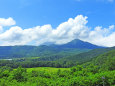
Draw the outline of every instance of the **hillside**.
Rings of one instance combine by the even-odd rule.
[[[68,56],[70,55],[70,52],[67,54],[63,52],[63,53],[59,55],[59,53],[56,54],[58,55],[53,55],[41,57],[36,57],[22,58],[12,59],[11,61],[9,60],[10,61],[6,60],[0,60],[0,66],[5,66],[5,65],[15,68],[21,65],[21,66],[26,68],[35,67],[55,67],[59,68],[59,67],[63,68],[75,66],[77,64],[82,64],[86,62],[89,62],[96,57],[100,55],[115,49],[115,47],[111,47],[113,48],[98,49],[96,49],[89,51],[87,51],[87,52],[75,55],[74,56],[71,52],[71,56]],[[65,57],[61,57],[63,54],[63,56],[65,55]],[[66,56],[67,55],[68,55],[67,57]]]
[[[19,68],[13,69],[11,68],[6,66],[0,67],[0,86],[16,86],[14,85],[23,86],[42,86],[114,86],[115,84],[115,50],[111,50],[111,51],[105,53],[95,58],[91,61],[87,63],[82,65],[78,65],[71,68],[57,68],[45,67],[27,68],[17,67]]]
[[[90,62],[96,65],[99,65],[101,69],[102,67],[103,70],[107,69],[105,70],[115,70],[115,49],[113,50],[112,50],[108,52],[98,56],[99,57],[94,58],[92,62]]]
[[[99,55],[103,54],[107,52],[115,49],[115,47],[110,47],[112,48],[104,48],[94,49],[87,52],[85,52],[71,56],[68,56],[58,60],[63,61],[61,60],[66,61],[71,61],[76,62],[76,61],[80,63],[82,63],[88,61],[89,61],[94,58],[98,56]]]
[[[55,57],[55,56],[60,58],[73,55],[88,51],[92,49],[99,48],[104,48],[102,47],[91,44],[87,42],[85,42],[77,39],[75,40],[74,40],[66,44],[60,45],[56,45],[52,44],[54,45],[51,45],[47,46],[49,45],[34,46],[0,46],[0,58],[14,58],[29,57],[52,57],[50,56],[54,57]]]
[[[1,46],[0,49],[0,58],[2,59],[15,58],[30,57],[42,57],[40,58],[45,57],[55,57],[56,56],[60,58],[62,57],[69,56],[76,54],[80,54],[79,53],[88,51],[91,49],[85,49],[71,48],[60,48],[62,49],[58,48],[55,48],[44,45],[40,46]]]

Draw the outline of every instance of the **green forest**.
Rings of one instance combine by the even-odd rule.
[[[29,64],[30,62],[28,61],[32,61],[31,62],[37,59],[39,59],[39,57],[24,59],[25,58],[19,59],[14,59],[14,60],[10,62],[11,61],[2,60],[0,64],[2,65],[0,68],[0,86],[115,86],[115,49],[108,51],[95,57],[89,61],[80,64],[76,62],[75,64],[74,61],[72,66],[72,61],[70,62],[68,61],[66,62],[63,59],[60,63],[56,61],[55,61],[51,63],[50,61],[46,61],[44,62],[42,60],[40,64],[43,65],[40,67],[35,66],[35,64]],[[18,60],[25,60],[24,63],[30,65],[29,67],[24,66],[23,61],[20,61]],[[48,66],[50,67],[45,67],[44,63],[46,62],[47,66],[50,65]],[[65,66],[66,64],[70,65],[71,63],[71,67]],[[36,61],[36,63],[39,63],[41,61]],[[8,63],[10,64],[6,65],[5,62]],[[19,62],[20,63],[16,62],[15,61],[19,61]],[[15,65],[15,67],[13,66],[11,65]],[[51,65],[56,65],[54,66]],[[64,61],[65,63],[64,65]],[[17,63],[17,67],[16,65]],[[44,65],[44,67],[42,66]]]

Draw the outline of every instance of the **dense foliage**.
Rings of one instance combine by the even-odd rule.
[[[92,61],[85,63],[81,65],[77,65],[71,68],[45,68],[45,70],[44,70],[41,68],[25,68],[19,67],[15,69],[9,68],[11,67],[3,66],[0,69],[0,86],[115,86],[115,50],[111,50],[113,51],[110,51],[101,55],[100,55],[92,60]]]
[[[98,49],[90,50],[90,51],[75,55],[72,55],[77,51],[72,50],[73,52],[74,53],[68,52],[68,54],[65,53],[67,53],[66,51],[62,52],[60,53],[62,54],[57,53],[57,55],[52,55],[52,54],[48,56],[39,57],[35,57],[21,58],[14,58],[11,60],[0,60],[0,66],[6,66],[14,68],[18,68],[16,67],[21,66],[25,68],[36,67],[58,67],[56,68],[63,67],[61,68],[65,67],[65,68],[74,66],[78,64],[82,64],[83,63],[91,60],[97,56],[109,51],[113,50],[115,47],[110,48]],[[82,51],[77,50],[80,52]],[[68,55],[67,57],[65,56]],[[72,56],[69,56],[70,55]]]
[[[27,69],[19,67],[17,69],[13,69],[13,70],[10,68],[2,67],[0,70],[0,86],[103,86],[101,85],[106,86],[114,86],[115,84],[115,70],[111,71],[110,70],[106,71],[99,71],[98,67],[93,65],[83,68],[83,66],[78,65],[78,66],[70,68],[70,70],[65,70],[59,69],[54,72],[45,71],[38,69],[40,70],[33,70],[31,71]]]
[[[94,58],[98,56],[107,52],[115,49],[115,47],[110,47],[112,48],[106,48],[94,49],[87,52],[85,52],[78,54],[70,56],[64,57],[65,58],[60,58],[59,61],[63,61],[61,60],[66,61],[73,61],[71,62],[79,61],[77,62],[82,63],[88,61],[89,61]]]
[[[77,64],[77,62],[75,63],[71,61],[66,62],[68,61],[39,61],[39,59],[30,59],[20,58],[22,59],[14,60],[0,60],[0,66],[6,66],[14,68],[16,68],[20,66],[24,67],[25,68],[39,67],[53,67],[60,68],[58,67],[63,68],[71,67]]]

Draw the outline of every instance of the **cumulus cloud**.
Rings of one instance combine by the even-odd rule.
[[[5,32],[1,34],[0,35],[0,40],[3,41],[4,41],[4,45],[23,45],[28,43],[34,40],[36,40],[36,44],[38,41],[38,44],[44,43],[43,42],[39,40],[44,40],[44,42],[48,41],[44,39],[47,38],[49,33],[51,33],[51,26],[49,25],[43,25],[45,26],[40,26],[42,27],[38,26],[33,28],[25,29],[24,30],[20,27],[18,26],[12,27],[8,30]]]
[[[2,26],[0,26],[0,33],[3,29]]]
[[[0,26],[8,26],[15,25],[16,22],[10,17],[8,19],[0,18]]]
[[[46,42],[52,42],[56,44],[64,44],[71,41],[75,39],[80,39],[84,41],[85,41],[98,45],[103,46],[107,46],[112,47],[110,46],[115,46],[115,38],[114,40],[115,34],[115,25],[112,25],[107,28],[103,28],[102,26],[98,26],[93,29],[88,27],[87,25],[88,21],[87,22],[87,17],[82,15],[79,15],[74,18],[69,18],[68,21],[61,23],[57,28],[53,29],[51,25],[36,26],[36,27],[26,29],[22,29],[22,28],[18,26],[14,26],[4,32],[0,34],[0,41],[3,43],[0,45],[25,45],[30,43],[34,41],[36,43],[32,45],[39,45]],[[15,22],[11,17],[10,21],[13,20],[14,22],[15,23],[6,24],[1,23],[2,25],[3,26],[13,25],[16,23]]]
[[[10,16],[8,19],[2,18],[0,18],[0,34],[2,32],[3,28],[3,27],[8,26],[15,25],[16,23]]]
[[[85,26],[88,21],[87,20],[86,21],[87,17],[83,17],[82,15],[77,15],[79,16],[75,17],[75,19],[69,18],[68,21],[61,24],[54,30],[52,32],[52,38],[53,36],[55,40],[56,37],[55,43],[56,41],[56,44],[59,44],[66,43],[74,39],[78,38],[82,38],[88,35],[86,34],[88,30],[88,28],[89,27]]]
[[[103,28],[100,26],[95,27],[94,30],[90,31],[89,30],[88,37],[82,40],[87,41],[94,44],[102,46],[106,46],[110,47],[115,46],[115,38],[114,40],[115,34],[115,29],[114,31],[115,27],[114,25],[112,25],[107,28]]]

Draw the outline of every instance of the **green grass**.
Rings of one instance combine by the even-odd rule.
[[[70,70],[70,68],[59,68],[47,67],[37,67],[35,68],[27,68],[27,72],[36,71],[43,71],[51,73],[55,73],[56,72],[60,69],[62,71],[66,70]]]
[[[24,59],[37,59],[41,57],[24,57],[22,58],[13,58],[13,60],[17,60]]]
[[[41,57],[39,57],[28,57],[31,59],[37,59]]]

